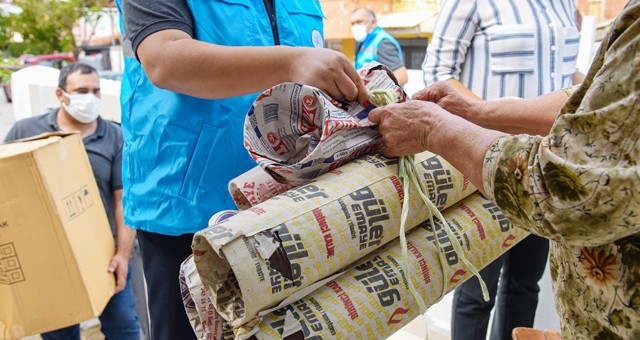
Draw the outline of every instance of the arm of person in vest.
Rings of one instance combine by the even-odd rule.
[[[432,36],[432,40],[427,48],[427,54],[423,63],[422,67],[425,86],[429,86],[439,80],[445,80],[467,97],[480,100],[482,99],[465,87],[459,80],[462,66],[465,61],[465,56],[476,32],[479,28],[477,14],[477,1],[443,1]]]
[[[401,86],[405,85],[408,81],[407,70],[402,59],[400,52],[394,43],[386,39],[379,44],[378,50],[378,61],[383,64],[388,66],[392,70],[398,81],[398,84]]]
[[[123,11],[125,18],[125,29],[131,37],[133,49],[152,83],[161,88],[206,99],[219,99],[259,92],[283,82],[296,82],[317,87],[333,97],[366,102],[367,94],[363,82],[347,58],[343,54],[329,49],[285,46],[246,46],[232,42],[226,45],[209,43],[196,39],[197,25],[235,25],[231,22],[195,22],[189,4],[185,1],[131,0],[123,3]],[[127,19],[128,13],[143,13],[150,8],[156,8],[162,3],[167,4],[162,13],[156,13],[153,19],[167,22],[179,20],[184,25],[171,27],[156,26],[157,30],[139,39],[131,29],[134,24],[131,20]],[[264,18],[259,13],[255,12],[251,22]],[[142,22],[134,25],[148,25],[156,22]],[[236,11],[244,10],[239,6],[235,6]],[[234,16],[230,16],[228,20],[236,20]],[[318,31],[318,39],[322,39]]]

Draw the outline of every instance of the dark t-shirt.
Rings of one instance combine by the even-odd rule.
[[[122,189],[122,175],[121,177],[123,139],[120,127],[112,122],[104,120],[99,117],[96,132],[82,139],[92,168],[109,221],[112,231],[115,237],[115,218],[114,191]],[[20,120],[14,125],[5,137],[5,141],[10,141],[35,136],[43,133],[60,131],[56,121],[58,109],[53,109],[45,114]]]
[[[122,1],[122,12],[127,14],[124,17],[124,27],[126,39],[131,42],[132,51],[136,52],[139,45],[146,37],[155,32],[167,29],[177,29],[185,32],[193,37],[194,35],[193,17],[186,1],[182,0],[138,0],[134,1]]]

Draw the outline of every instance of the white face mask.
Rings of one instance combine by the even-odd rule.
[[[354,37],[354,39],[358,42],[363,42],[366,38],[368,34],[367,29],[367,25],[363,24],[355,24],[357,25],[352,25],[352,33]]]
[[[63,94],[70,99],[70,104],[66,105],[63,101],[62,105],[67,113],[68,113],[80,123],[88,124],[96,120],[100,112],[100,99],[91,93],[81,94],[68,94],[64,91]]]

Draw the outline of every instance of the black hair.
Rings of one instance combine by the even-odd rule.
[[[66,91],[66,85],[68,76],[73,73],[79,70],[83,74],[87,74],[96,73],[97,75],[97,70],[93,67],[89,65],[82,63],[72,63],[62,68],[59,75],[58,87],[65,91]]]

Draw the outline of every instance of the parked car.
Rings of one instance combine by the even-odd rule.
[[[0,67],[14,71],[30,66],[39,65],[53,67],[59,69],[69,64],[76,62],[76,58],[70,54],[61,53],[57,54],[35,55],[24,55],[19,58],[17,65],[5,65]],[[2,87],[8,102],[12,102],[11,86],[9,82],[2,81]]]

